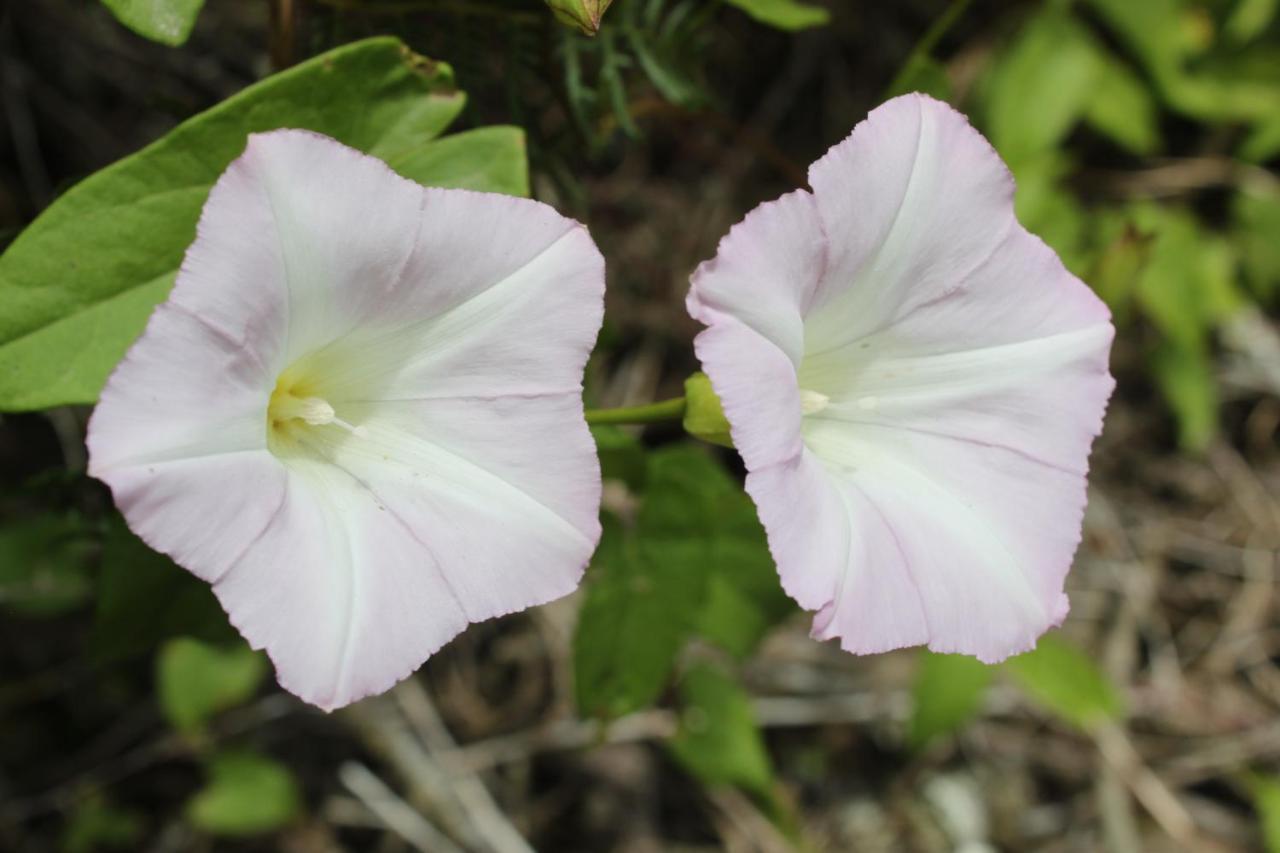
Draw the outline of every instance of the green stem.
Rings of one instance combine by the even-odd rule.
[[[587,410],[585,414],[587,423],[593,425],[644,424],[682,419],[685,411],[686,401],[684,396],[645,405],[607,409]]]
[[[916,44],[886,91],[892,93],[898,90],[918,62],[930,55],[940,40],[964,13],[972,0],[952,0],[949,6],[934,22],[929,29]]]

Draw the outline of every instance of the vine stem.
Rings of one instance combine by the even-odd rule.
[[[645,424],[682,419],[685,411],[686,403],[684,396],[638,406],[589,410],[585,412],[586,422],[591,425]]]

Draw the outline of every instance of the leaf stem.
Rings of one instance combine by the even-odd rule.
[[[606,409],[587,410],[585,415],[588,425],[644,424],[682,419],[685,411],[686,401],[684,396],[644,405]]]

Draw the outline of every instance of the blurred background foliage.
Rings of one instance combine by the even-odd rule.
[[[1274,592],[1280,536],[1280,333],[1280,3],[1275,0],[903,0],[547,0],[44,0],[1,8],[0,285],[48,277],[50,254],[84,256],[86,281],[60,303],[8,302],[0,311],[0,401],[0,433],[0,850],[625,850],[1280,850],[1280,652]],[[1111,305],[1119,332],[1113,367],[1121,383],[1096,458],[1084,543],[1070,583],[1074,615],[1034,652],[992,668],[964,658],[909,651],[860,660],[806,638],[807,618],[783,595],[733,453],[686,443],[676,427],[596,428],[606,480],[605,536],[578,597],[471,629],[392,694],[326,717],[278,691],[265,660],[238,639],[207,588],[135,539],[84,471],[83,426],[98,386],[170,282],[209,184],[253,129],[310,126],[373,152],[420,182],[536,196],[587,222],[610,263],[607,323],[587,377],[590,402],[612,406],[677,395],[694,365],[682,302],[689,272],[752,205],[805,183],[805,167],[886,96],[923,90],[967,113],[1016,175],[1018,215]],[[110,317],[95,312],[95,294],[127,294]]]

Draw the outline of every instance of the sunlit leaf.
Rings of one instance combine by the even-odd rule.
[[[1259,189],[1244,189],[1234,197],[1233,204],[1234,235],[1240,246],[1241,259],[1249,283],[1255,294],[1262,299],[1270,299],[1280,292],[1280,209],[1280,190]]]
[[[1280,77],[1274,77],[1264,66],[1262,74],[1242,73],[1237,62],[1241,59],[1238,45],[1207,57],[1202,55],[1213,39],[1211,22],[1206,20],[1204,9],[1178,0],[1090,0],[1090,5],[1144,64],[1164,99],[1177,111],[1208,121],[1271,120],[1280,112]],[[1261,53],[1274,53],[1264,44]]]
[[[1280,8],[1280,0],[1237,0],[1234,8],[1224,27],[1224,31],[1234,39],[1240,42],[1247,42],[1259,37],[1276,18]]]
[[[699,664],[689,670],[680,682],[681,709],[679,730],[670,743],[671,752],[695,776],[707,785],[734,785],[764,797],[769,796],[773,783],[772,765],[754,716],[748,696],[734,678],[710,664]]]
[[[1227,242],[1204,231],[1194,216],[1187,211],[1168,207],[1143,206],[1133,209],[1134,221],[1140,229],[1155,235],[1150,258],[1140,280],[1137,293],[1143,309],[1165,335],[1186,346],[1199,343],[1213,326],[1240,306],[1240,298],[1235,283],[1234,256]]]
[[[958,731],[980,711],[986,689],[994,674],[994,668],[968,656],[938,654],[925,651],[921,653],[913,689],[913,709],[907,737],[913,747],[918,748],[935,739]]]
[[[1115,224],[1115,231],[1095,260],[1087,280],[1112,311],[1117,326],[1124,327],[1131,318],[1135,293],[1143,271],[1149,261],[1154,240],[1153,236],[1140,230],[1129,219],[1121,217]]]
[[[603,717],[616,717],[650,704],[664,688],[677,655],[690,633],[704,577],[685,561],[668,560],[650,561],[635,539],[625,532],[618,521],[606,516],[603,537],[584,581],[586,594],[574,638],[574,668],[577,705],[583,713]]]
[[[1157,384],[1176,417],[1180,447],[1195,452],[1205,449],[1217,430],[1219,401],[1211,356],[1205,343],[1186,343],[1170,340],[1156,347],[1150,355],[1150,365]]]
[[[792,608],[780,589],[764,537],[750,500],[712,457],[695,446],[672,446],[650,453],[644,497],[634,529],[628,530],[614,518],[605,517],[605,535],[584,583],[586,595],[574,641],[577,701],[584,713],[615,717],[652,703],[666,686],[678,653],[695,633],[737,654],[746,654],[767,630]]]
[[[1161,143],[1156,104],[1147,86],[1123,63],[1107,56],[1100,64],[1095,86],[1086,106],[1085,118],[1089,125],[1135,155],[1148,155],[1157,151]]]
[[[1249,780],[1249,788],[1252,795],[1253,803],[1260,819],[1263,840],[1267,853],[1280,853],[1280,780],[1272,776],[1254,775]]]
[[[528,197],[530,190],[524,130],[511,126],[489,126],[446,136],[385,157],[389,165],[403,176],[428,186],[466,189]]]
[[[205,0],[102,0],[105,6],[112,11],[119,21],[137,33],[151,40],[174,46],[182,44],[187,40]]]
[[[1083,116],[1098,94],[1097,86],[1104,69],[1097,45],[1089,32],[1069,14],[1055,6],[1047,8],[1028,22],[1014,42],[1002,55],[983,88],[987,128],[992,142],[1003,157],[1014,166],[1029,157],[1051,148],[1064,137]]]
[[[1120,693],[1107,677],[1088,656],[1055,634],[1041,637],[1036,649],[1008,660],[1003,666],[1029,696],[1064,721],[1079,728],[1088,729],[1100,722],[1118,718],[1123,714],[1124,706]]]
[[[775,28],[787,31],[795,31],[824,25],[830,21],[830,13],[822,7],[792,0],[723,0],[728,4],[740,9],[759,22]]]
[[[187,804],[187,817],[197,828],[216,835],[233,836],[255,835],[278,830],[293,821],[301,810],[301,798],[294,778],[286,767],[266,757],[251,753],[230,753],[215,757],[209,768],[209,782]]]
[[[168,641],[159,654],[156,665],[157,697],[162,710],[171,724],[181,731],[196,731],[215,714],[241,704],[252,696],[269,669],[264,655],[251,649],[242,642],[225,646],[215,646],[190,638],[183,637]]]
[[[1260,163],[1274,158],[1280,154],[1280,115],[1271,120],[1261,122],[1249,133],[1241,144],[1239,150],[1239,155],[1244,159]]]
[[[1016,211],[1019,221],[1056,251],[1070,271],[1083,276],[1090,259],[1089,245],[1090,217],[1076,196],[1064,187],[1062,180],[1071,165],[1064,157],[1055,151],[1047,151],[1033,157],[1028,157],[1014,166],[1017,188],[1015,200]]]

